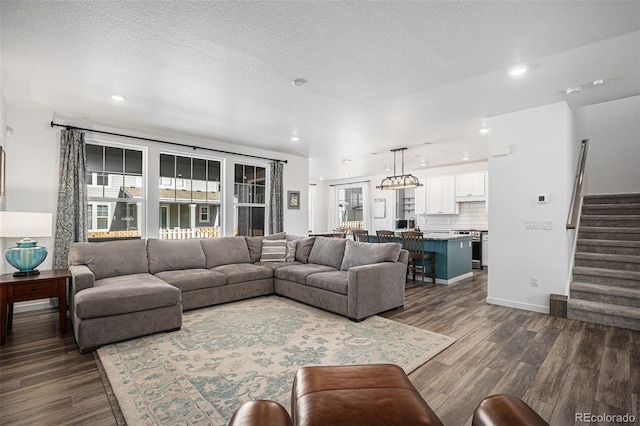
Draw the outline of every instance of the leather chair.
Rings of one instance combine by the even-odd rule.
[[[520,399],[511,395],[502,394],[490,396],[481,401],[474,412],[472,420],[472,426],[549,426],[549,424],[530,407]]]
[[[367,230],[353,230],[352,232],[354,241],[361,242],[369,242],[369,234]]]
[[[284,407],[276,402],[265,400],[257,400],[247,402],[240,407],[234,414],[229,422],[229,426],[293,426],[290,416]]]
[[[377,232],[376,230],[377,241],[378,243],[391,242],[396,242],[395,237],[396,239],[395,234],[393,231],[383,230],[378,230]]]
[[[425,275],[430,276],[434,284],[435,282],[435,270],[436,252],[424,251],[424,240],[422,232],[416,231],[407,231],[402,233],[403,248],[409,251],[410,262],[408,266],[408,272],[413,274],[411,275],[414,281],[417,273],[421,275],[422,282],[424,282]],[[429,265],[430,267],[429,273],[427,273],[427,261],[430,261]]]

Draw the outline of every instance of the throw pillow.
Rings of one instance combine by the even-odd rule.
[[[260,258],[260,262],[286,262],[284,261],[293,262],[295,259],[295,241],[277,240],[271,240],[263,239],[262,244],[262,250]]]

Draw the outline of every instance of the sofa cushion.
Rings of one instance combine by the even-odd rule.
[[[308,263],[308,259],[313,246],[314,245],[315,237],[302,237],[287,235],[287,240],[296,241],[296,249],[295,260],[305,263]]]
[[[394,262],[398,261],[401,248],[401,244],[397,243],[370,243],[347,240],[344,254],[344,258],[340,269],[346,271],[351,267],[384,262]]]
[[[207,238],[199,240],[206,258],[206,269],[229,264],[250,263],[250,257],[246,242],[244,237],[220,237],[216,238]]]
[[[97,281],[95,286],[81,291],[74,295],[75,313],[79,318],[84,319],[116,315],[159,308],[179,304],[181,299],[181,293],[179,289],[148,273],[113,277],[108,278]]]
[[[279,233],[273,234],[265,236],[249,237],[244,237],[249,251],[250,257],[250,261],[253,263],[257,262],[260,260],[262,249],[262,239],[274,240],[278,240],[285,239],[287,233],[283,232]]]
[[[222,286],[226,284],[226,276],[220,273],[205,269],[189,269],[185,270],[164,271],[155,274],[155,276],[172,285],[178,288],[183,292],[206,288]]]
[[[267,267],[248,263],[243,264],[233,264],[218,266],[212,269],[212,271],[224,274],[226,277],[227,284],[234,284],[244,282],[271,278],[273,277],[273,273],[272,269]]]
[[[94,275],[96,280],[123,275],[145,273],[149,272],[146,247],[146,240],[124,240],[120,241],[98,242],[80,242],[71,244],[69,254],[69,265],[87,265]]]
[[[294,282],[306,285],[306,280],[308,276],[317,273],[323,272],[336,271],[336,269],[329,266],[309,263],[305,264],[293,265],[276,269],[275,274],[276,278]]]
[[[348,271],[333,271],[329,272],[322,272],[313,274],[307,277],[306,282],[308,286],[346,295],[347,294],[349,273]]]
[[[147,244],[147,249],[149,264],[149,270],[153,275],[159,272],[190,269],[205,269],[205,256],[199,241],[194,239],[188,240],[170,240],[148,239]]]
[[[336,269],[340,269],[342,264],[346,241],[346,239],[337,239],[322,237],[316,237],[315,241],[311,250],[308,260],[309,263],[318,264],[332,267]]]

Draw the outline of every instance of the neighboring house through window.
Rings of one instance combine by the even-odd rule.
[[[159,197],[160,203],[160,238],[174,239],[216,237],[221,236],[222,211],[221,194],[222,181],[221,176],[221,160],[215,159],[184,156],[167,153],[162,153],[160,157]]]
[[[144,179],[143,168],[143,150],[130,146],[107,145],[96,141],[88,141],[86,146],[87,160],[87,194],[88,198],[87,213],[88,235],[89,239],[109,238],[142,237],[144,204],[143,183]]]

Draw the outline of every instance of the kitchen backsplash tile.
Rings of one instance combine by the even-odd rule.
[[[459,229],[488,230],[488,214],[486,211],[486,205],[484,201],[478,202],[464,202],[459,204],[459,214],[455,215],[418,215],[418,224],[422,230],[455,230]]]

